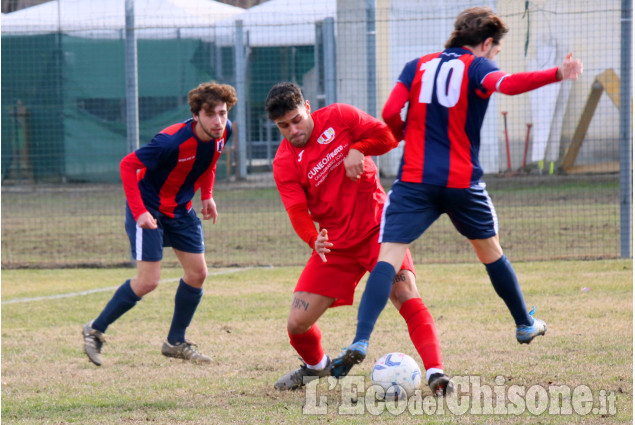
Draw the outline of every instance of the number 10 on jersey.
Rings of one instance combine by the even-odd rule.
[[[420,67],[420,71],[424,71],[422,75],[419,102],[428,104],[432,102],[433,91],[436,85],[436,94],[439,104],[448,108],[455,106],[458,102],[460,97],[462,80],[464,75],[465,64],[461,60],[453,59],[446,61],[441,64],[441,58],[436,58],[426,62],[422,63]],[[439,63],[441,65],[438,74]]]

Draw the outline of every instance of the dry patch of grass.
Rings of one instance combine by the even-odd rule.
[[[128,261],[129,244],[123,227],[125,199],[121,185],[79,185],[2,187],[2,269],[23,267],[38,268],[105,266],[124,266]],[[507,178],[487,176],[488,187],[499,217],[501,242],[509,256],[527,261],[561,259],[619,258],[619,187],[617,175],[602,176],[555,176]],[[304,264],[308,249],[297,237],[290,224],[271,175],[261,187],[244,188],[244,183],[228,184],[218,183],[214,192],[220,217],[216,225],[204,221],[208,262],[216,267],[236,265],[270,265],[283,266]],[[412,246],[415,262],[474,262],[474,254],[470,245],[452,226],[447,216],[443,216]],[[164,264],[177,265],[176,259],[167,249]],[[197,195],[192,203],[197,210],[201,208]],[[393,181],[385,181],[388,190]]]
[[[407,410],[396,417],[386,411],[377,418],[368,412],[361,416],[341,414],[342,397],[339,387],[330,391],[326,383],[320,385],[320,395],[327,397],[327,415],[304,416],[305,392],[280,393],[271,388],[278,377],[300,364],[288,342],[285,327],[293,287],[301,269],[297,267],[252,269],[209,276],[203,300],[187,336],[215,359],[210,367],[198,367],[162,357],[159,350],[170,324],[175,283],[167,281],[109,328],[102,368],[90,365],[82,351],[81,325],[98,314],[112,294],[112,290],[68,298],[2,305],[2,421],[8,424],[59,423],[103,424],[122,423],[185,424],[252,423],[423,423],[507,424],[536,423],[590,423],[613,424],[632,421],[633,330],[632,261],[615,261],[515,263],[528,304],[537,306],[536,316],[548,321],[548,334],[528,346],[516,344],[512,319],[489,283],[482,264],[420,265],[418,271],[420,291],[437,322],[447,371],[454,376],[479,376],[482,384],[494,386],[499,375],[505,378],[505,386],[588,385],[596,396],[602,390],[616,395],[616,415],[531,415],[454,415],[447,411],[442,415],[413,415]],[[18,298],[66,293],[119,285],[133,271],[129,269],[69,270],[4,270],[1,290],[3,302]],[[367,360],[353,371],[368,378],[373,362],[386,352],[403,351],[421,362],[410,341],[402,317],[389,305],[375,328]],[[320,321],[325,349],[332,357],[352,340],[356,322],[356,308],[332,308]],[[164,269],[164,279],[177,279],[179,270]],[[361,295],[362,284],[357,293],[355,307]],[[422,396],[430,395],[424,386]]]

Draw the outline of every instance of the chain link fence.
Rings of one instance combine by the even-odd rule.
[[[584,73],[578,81],[551,85],[520,96],[493,95],[482,131],[481,159],[488,188],[499,214],[501,243],[512,260],[611,258],[631,255],[632,152],[630,109],[626,119],[619,112],[632,102],[632,78],[623,72],[623,60],[632,47],[630,37],[624,37],[625,21],[629,29],[633,6],[618,0],[582,1],[501,1],[367,0],[271,0],[246,10],[207,0],[186,1],[138,0],[134,2],[134,32],[137,40],[138,98],[126,96],[125,1],[56,0],[2,16],[2,267],[108,266],[130,264],[123,222],[124,197],[117,166],[128,150],[126,109],[130,102],[137,102],[139,144],[145,144],[161,129],[188,118],[187,91],[204,81],[213,80],[234,85],[242,95],[230,115],[237,132],[218,163],[216,198],[221,219],[217,225],[205,224],[208,262],[213,265],[303,264],[308,250],[294,234],[273,183],[270,166],[281,136],[264,115],[264,100],[270,87],[281,80],[298,82],[315,109],[335,102],[351,103],[377,117],[404,64],[415,57],[442,49],[457,14],[466,7],[485,5],[494,8],[511,29],[496,60],[503,71],[513,73],[557,66],[570,50],[584,62]],[[416,263],[472,261],[475,255],[444,217],[412,247]],[[387,189],[397,171],[400,148],[377,159]]]

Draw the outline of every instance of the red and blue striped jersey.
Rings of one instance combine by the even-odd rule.
[[[489,74],[499,70],[495,63],[487,58],[474,56],[469,50],[458,48],[449,48],[442,52],[430,54],[414,60],[406,64],[398,80],[409,90],[408,99],[409,103],[405,131],[405,147],[398,177],[401,181],[432,184],[453,188],[466,188],[479,181],[483,173],[479,162],[480,134],[482,124],[492,91],[487,91],[483,86],[483,79]]]
[[[121,174],[128,203],[135,219],[148,209],[153,209],[169,217],[178,218],[186,215],[191,206],[192,199],[197,190],[201,187],[201,200],[211,199],[215,176],[216,164],[227,141],[232,136],[232,124],[228,119],[223,138],[202,142],[196,137],[193,127],[194,121],[190,119],[184,122],[172,125],[159,132],[149,143],[129,154],[121,162]]]

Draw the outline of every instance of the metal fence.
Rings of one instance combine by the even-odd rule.
[[[493,95],[482,131],[481,161],[501,220],[501,240],[509,256],[519,259],[631,257],[632,153],[631,3],[627,1],[500,0],[443,2],[428,0],[270,0],[246,11],[211,1],[111,0],[101,1],[57,0],[2,16],[2,267],[23,266],[113,265],[127,262],[125,233],[117,227],[122,216],[123,194],[118,185],[118,162],[134,143],[145,144],[163,127],[188,118],[187,92],[198,83],[212,79],[236,86],[240,100],[229,116],[238,130],[219,163],[217,195],[230,213],[219,226],[205,229],[214,246],[212,264],[298,264],[305,260],[272,185],[271,163],[281,136],[266,118],[263,108],[268,89],[278,81],[296,81],[316,108],[336,102],[352,103],[377,117],[404,63],[423,54],[441,50],[457,14],[466,7],[483,4],[494,8],[511,28],[497,61],[502,70],[511,73],[556,66],[570,50],[584,62],[585,72],[578,81],[551,85],[520,96]],[[416,261],[461,261],[473,259],[469,249],[443,220],[413,249]],[[376,159],[387,184],[397,171],[400,149]],[[272,252],[258,252],[269,243],[278,248]],[[234,215],[242,217],[240,226],[230,222]],[[268,222],[271,234],[262,231],[262,222]]]

